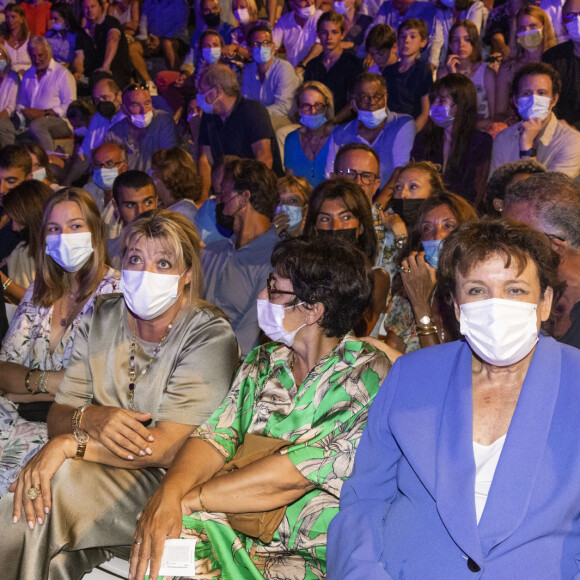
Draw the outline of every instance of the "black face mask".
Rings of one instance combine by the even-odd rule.
[[[220,25],[221,19],[220,13],[210,13],[202,16],[203,19],[208,28],[212,28],[215,29]]]
[[[394,212],[400,216],[407,227],[411,227],[415,224],[418,213],[422,203],[426,200],[423,199],[392,199],[392,208]]]
[[[340,239],[356,245],[358,236],[357,233],[357,228],[350,228],[348,229],[344,229],[328,230],[318,229],[316,230],[318,237],[329,239],[329,238]]]
[[[222,228],[228,232],[233,232],[234,224],[234,216],[224,214],[225,202],[216,204],[216,222],[218,226]]]
[[[102,101],[97,104],[97,110],[104,118],[108,119],[112,119],[115,115],[117,111],[114,103],[110,101]]]

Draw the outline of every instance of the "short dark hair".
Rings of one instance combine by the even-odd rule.
[[[128,170],[117,177],[113,184],[113,196],[116,203],[119,203],[119,199],[120,189],[125,188],[139,190],[145,187],[150,186],[154,187],[153,179],[145,172],[136,170]]]
[[[31,174],[32,170],[32,161],[26,147],[21,145],[6,145],[0,149],[0,168],[5,169],[22,169],[27,176]]]
[[[202,183],[197,171],[197,167],[190,154],[181,148],[175,147],[167,149],[158,149],[152,156],[152,166],[158,176],[170,192],[174,200],[189,199],[195,202],[200,201],[202,194]]]
[[[229,178],[233,180],[234,189],[238,192],[250,191],[250,203],[253,209],[260,214],[271,218],[279,198],[277,188],[277,178],[274,172],[261,161],[246,159],[240,159],[229,162],[225,165],[224,174],[224,179]]]
[[[328,22],[334,23],[340,27],[341,32],[345,32],[345,24],[344,17],[340,14],[333,10],[323,13],[318,20],[317,25],[317,32],[319,35],[321,28],[322,24]]]
[[[386,24],[378,24],[371,28],[365,41],[365,48],[367,52],[372,48],[376,48],[378,50],[384,49],[391,50],[396,43],[396,34],[393,28]]]
[[[334,164],[334,171],[336,171],[338,164],[340,158],[347,153],[351,151],[359,150],[367,152],[371,154],[375,159],[380,171],[380,159],[375,149],[368,145],[364,143],[360,143],[352,142],[354,143],[349,143],[341,147],[336,154]]]
[[[397,32],[397,36],[399,36],[403,30],[417,30],[419,33],[422,40],[426,40],[428,37],[428,28],[426,22],[423,20],[415,18],[408,18],[401,23],[398,27]]]
[[[364,83],[376,82],[379,83],[384,90],[387,91],[387,86],[385,78],[379,74],[367,72],[363,72],[358,75],[356,79],[355,83],[353,87],[353,93],[358,86]]]
[[[536,63],[529,63],[524,65],[518,69],[514,76],[511,87],[511,92],[512,96],[517,97],[519,90],[519,86],[522,79],[527,76],[547,75],[551,79],[552,87],[552,96],[559,95],[562,87],[560,75],[551,65],[543,62]]]
[[[75,117],[81,117],[84,121],[88,123],[91,119],[94,113],[93,107],[85,101],[77,100],[70,103],[67,109],[66,114],[67,120]]]
[[[297,300],[309,305],[319,302],[324,306],[324,313],[319,323],[328,337],[342,337],[363,317],[365,311],[371,306],[374,287],[374,279],[370,263],[364,254],[353,245],[341,240],[330,240],[314,237],[301,237],[282,241],[275,247],[271,258],[272,266],[278,275],[291,281]]]
[[[445,299],[456,296],[456,277],[458,272],[465,276],[477,265],[496,255],[503,257],[506,268],[515,260],[521,271],[526,267],[529,259],[535,264],[539,279],[540,289],[542,296],[548,287],[552,287],[556,295],[561,287],[558,275],[559,256],[552,248],[548,238],[543,234],[535,231],[523,224],[500,218],[484,218],[477,221],[467,222],[448,235],[443,242],[438,264],[437,281]]]
[[[373,264],[376,257],[377,247],[377,241],[370,203],[362,188],[352,180],[344,177],[335,177],[322,182],[313,190],[308,211],[306,216],[304,230],[304,235],[316,236],[316,221],[324,202],[329,199],[342,199],[346,206],[359,221],[359,223],[364,229],[358,239],[358,247]]]
[[[504,211],[510,204],[519,203],[527,203],[531,205],[539,219],[544,223],[546,229],[545,233],[557,235],[562,238],[574,249],[580,250],[580,183],[566,175],[558,172],[544,172],[533,175],[529,178],[519,182],[508,188],[504,200]]]
[[[272,30],[270,26],[266,24],[258,24],[253,27],[250,30],[247,36],[248,42],[248,43],[252,42],[253,35],[258,32],[265,32],[269,33],[271,40],[273,35],[273,34]]]
[[[201,44],[203,40],[209,36],[214,36],[218,37],[220,41],[220,45],[222,48],[225,46],[225,42],[223,38],[219,32],[217,30],[213,29],[207,29],[200,35],[199,42],[199,47],[201,51]]]
[[[545,167],[537,161],[533,159],[522,159],[515,161],[506,163],[497,168],[491,176],[487,184],[486,189],[487,211],[489,215],[493,215],[499,217],[493,205],[493,201],[496,199],[504,200],[507,189],[516,175],[544,173],[547,171]]]

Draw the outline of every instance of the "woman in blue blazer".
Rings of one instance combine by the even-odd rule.
[[[339,513],[330,525],[328,543],[328,579],[401,580],[432,579],[548,580],[580,578],[580,351],[539,335],[540,325],[549,318],[557,276],[558,259],[545,236],[522,226],[502,220],[485,220],[461,226],[445,240],[439,264],[439,283],[451,293],[464,340],[406,354],[397,361],[371,407],[368,424],[357,452],[353,476],[342,488]]]

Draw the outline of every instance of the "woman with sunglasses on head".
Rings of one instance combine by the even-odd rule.
[[[0,499],[0,519],[5,527],[0,555],[4,564],[2,574],[7,580],[32,580],[40,577],[80,579],[86,571],[108,558],[106,547],[131,545],[137,516],[159,484],[182,444],[219,404],[229,388],[238,360],[238,347],[231,327],[219,310],[199,299],[202,281],[199,238],[192,224],[183,215],[163,210],[144,213],[127,226],[123,235],[122,294],[112,294],[96,301],[93,314],[80,322],[69,365],[48,418],[49,442],[28,462],[11,488],[15,495]]]
[[[245,359],[227,397],[206,423],[193,432],[138,522],[131,559],[130,577],[141,580],[151,559],[151,578],[157,578],[160,554],[166,538],[196,538],[196,573],[208,578],[303,580],[324,579],[326,568],[326,529],[337,510],[342,482],[347,476],[366,421],[366,412],[390,366],[388,359],[351,334],[352,326],[368,306],[372,292],[372,271],[364,255],[352,245],[339,240],[297,238],[280,242],[272,254],[273,273],[258,298],[258,318],[261,329],[273,341],[254,349]],[[256,524],[260,518],[268,518],[268,527]],[[249,447],[257,451],[251,458],[246,454]],[[253,525],[247,520],[256,514]],[[232,461],[240,469],[231,470]]]
[[[286,174],[306,178],[313,187],[317,185],[325,179],[324,174],[327,160],[330,136],[334,127],[333,123],[334,113],[334,99],[332,94],[326,86],[316,81],[309,81],[301,85],[296,91],[290,116],[292,120],[301,124],[300,128],[287,135],[284,148],[284,161],[286,168]]]
[[[92,198],[82,189],[68,188],[52,195],[46,203],[40,227],[40,243],[35,256],[36,278],[26,291],[15,314],[0,351],[0,389],[6,398],[0,398],[0,496],[4,495],[24,464],[47,439],[45,420],[48,406],[56,394],[70,360],[74,339],[83,316],[92,314],[97,295],[118,291],[119,285],[118,273],[108,267],[104,227],[98,208]],[[9,199],[8,207],[15,218],[20,214]],[[8,194],[9,196],[29,182],[24,182]],[[38,422],[29,422],[18,414],[33,418]]]

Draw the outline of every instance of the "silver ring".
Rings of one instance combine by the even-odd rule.
[[[133,543],[136,545],[140,545],[143,543],[141,542],[134,541]]]
[[[142,515],[143,512],[141,510],[136,516],[136,521],[139,521],[141,519]]]

